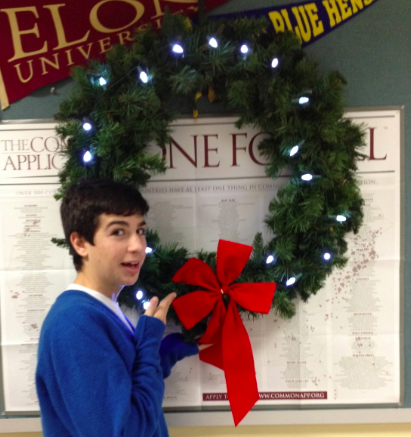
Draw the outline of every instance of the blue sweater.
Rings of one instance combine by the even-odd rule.
[[[177,360],[198,353],[197,345],[183,343],[177,334],[170,335],[161,343],[165,325],[158,319],[146,316],[140,316],[134,336],[114,313],[101,302],[81,291],[69,290],[60,295],[50,310],[43,324],[39,344],[36,383],[41,412],[44,437],[167,437],[168,433],[162,410],[164,387],[163,377],[167,377]]]

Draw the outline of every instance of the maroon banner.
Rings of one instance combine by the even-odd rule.
[[[68,77],[73,66],[85,64],[88,59],[97,58],[104,59],[106,53],[113,45],[131,43],[134,29],[140,28],[151,22],[155,28],[159,28],[167,6],[171,13],[194,14],[198,8],[198,0],[83,0],[78,2],[54,3],[49,0],[1,0],[0,11],[0,97],[2,110],[7,108],[11,102],[26,96],[36,89]],[[205,10],[210,10],[228,0],[205,0]]]
[[[259,401],[278,400],[282,401],[287,400],[325,400],[329,397],[326,391],[310,391],[306,392],[259,392]],[[228,401],[229,399],[227,393],[203,393],[202,398],[204,402],[221,401]]]

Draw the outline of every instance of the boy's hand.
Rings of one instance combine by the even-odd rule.
[[[172,301],[176,298],[177,294],[173,292],[168,295],[159,303],[158,297],[153,297],[150,301],[149,307],[147,309],[144,314],[148,316],[154,317],[159,319],[166,325],[166,319],[167,313]]]

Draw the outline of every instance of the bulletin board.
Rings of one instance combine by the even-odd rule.
[[[260,399],[243,424],[272,423],[274,409],[356,408],[403,405],[404,394],[403,331],[403,170],[403,119],[402,108],[363,108],[358,111],[347,110],[346,117],[366,127],[366,159],[359,162],[358,176],[365,203],[365,220],[359,234],[349,237],[349,264],[329,277],[325,287],[306,304],[299,302],[296,317],[284,321],[272,313],[255,322],[245,321],[254,351]],[[58,206],[53,196],[58,186],[57,173],[61,165],[60,149],[66,146],[54,134],[54,122],[0,123],[0,234],[2,241],[0,261],[2,412],[5,417],[39,415],[34,383],[34,374],[38,336],[42,321],[52,302],[73,279],[74,273],[68,254],[50,243],[51,237],[62,237]],[[192,250],[214,250],[219,237],[251,245],[255,232],[266,232],[263,221],[268,204],[288,176],[273,180],[265,177],[263,161],[257,150],[259,132],[249,128],[238,131],[234,126],[234,117],[178,121],[173,125],[173,142],[165,151],[169,169],[165,175],[154,177],[142,191],[150,205],[148,224],[158,231],[163,242],[178,242]],[[200,362],[197,357],[191,357],[178,364],[167,381],[164,405],[169,426],[194,426],[210,424],[206,417],[213,411],[213,425],[231,425],[223,375],[219,370]],[[230,216],[230,227],[223,219]],[[198,140],[194,149],[193,136]],[[264,420],[267,409],[271,414]]]

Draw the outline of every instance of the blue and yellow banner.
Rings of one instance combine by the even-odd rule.
[[[293,31],[299,36],[303,47],[316,41],[344,24],[367,9],[379,0],[316,0],[314,1],[302,1],[293,4],[281,6],[275,6],[266,8],[213,16],[209,18],[216,19],[225,18],[227,19],[267,17],[270,23],[269,30],[276,32]]]

